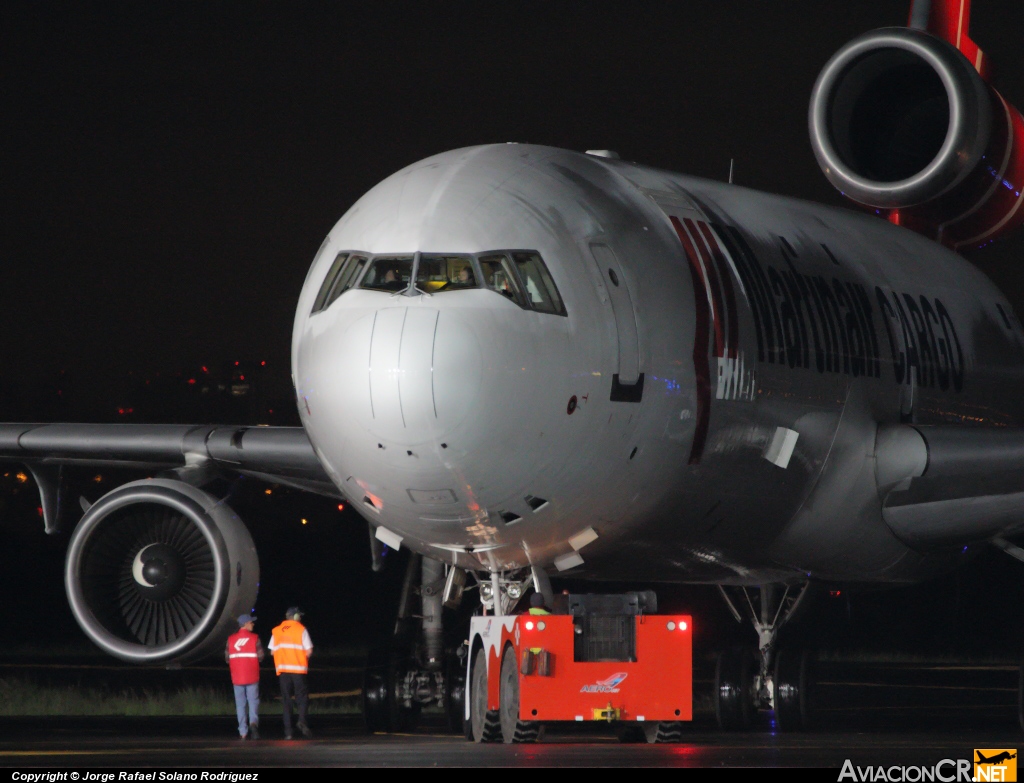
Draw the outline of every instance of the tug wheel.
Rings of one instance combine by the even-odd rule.
[[[471,735],[473,742],[496,742],[502,739],[501,727],[498,710],[488,710],[487,653],[482,647],[477,652],[474,658],[470,678],[470,718],[467,736]]]
[[[519,719],[520,706],[519,689],[519,669],[514,648],[509,645],[503,654],[500,675],[500,698],[499,707],[501,734],[505,743],[531,743],[537,740],[540,727],[537,721],[523,721]]]

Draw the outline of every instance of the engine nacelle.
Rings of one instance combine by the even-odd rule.
[[[72,612],[87,636],[107,653],[131,662],[153,664],[180,663],[218,651],[228,635],[237,629],[236,618],[254,606],[259,582],[259,568],[256,550],[247,528],[227,504],[181,480],[149,479],[126,484],[106,494],[86,512],[71,537],[65,565],[65,585]]]
[[[871,32],[848,43],[824,66],[812,93],[808,118],[812,147],[823,172],[837,189],[856,202],[885,212],[890,221],[913,229],[953,247],[983,244],[1017,226],[1024,218],[1020,197],[1024,178],[1024,118],[982,79],[969,60],[951,44],[924,31],[906,28],[890,28]]]

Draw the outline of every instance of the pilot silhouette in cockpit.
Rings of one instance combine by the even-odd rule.
[[[407,285],[401,278],[400,271],[395,267],[390,267],[385,273],[383,280],[383,286],[386,290],[397,291],[405,289]]]

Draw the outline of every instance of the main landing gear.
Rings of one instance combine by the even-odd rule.
[[[462,734],[465,691],[465,646],[450,651],[445,649],[442,616],[445,579],[444,566],[440,562],[412,554],[407,567],[395,629],[390,645],[370,652],[364,676],[363,712],[366,729],[371,732],[406,732],[416,727],[423,707],[435,705],[443,709],[451,730]],[[421,613],[413,614],[414,596],[419,593]]]
[[[759,711],[774,711],[774,727],[788,731],[805,730],[811,726],[813,715],[813,695],[815,676],[815,658],[810,651],[776,649],[776,638],[779,631],[801,607],[807,595],[809,582],[798,586],[769,584],[754,588],[744,587],[719,587],[720,593],[737,622],[742,622],[744,613],[752,623],[758,636],[758,650],[736,649],[720,653],[716,663],[714,701],[718,726],[725,730],[750,729]]]

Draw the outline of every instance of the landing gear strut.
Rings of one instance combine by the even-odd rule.
[[[714,697],[717,720],[720,728],[728,730],[749,728],[758,710],[773,710],[776,727],[787,731],[807,729],[811,723],[814,676],[814,657],[810,652],[775,649],[778,631],[794,616],[803,603],[808,591],[809,582],[797,586],[768,584],[756,588],[719,586],[719,591],[737,622],[743,622],[743,614],[747,615],[758,635],[758,648],[756,656],[740,649],[724,652],[717,659]]]

